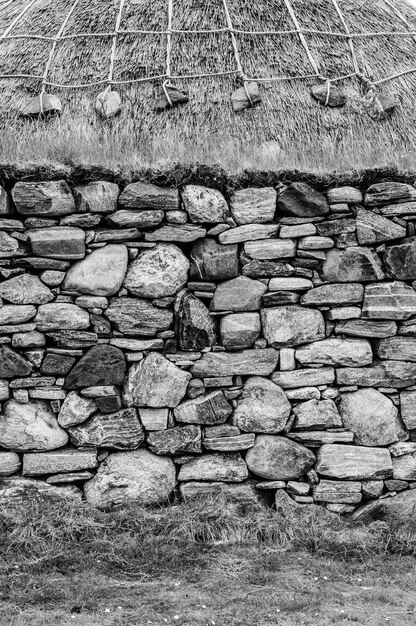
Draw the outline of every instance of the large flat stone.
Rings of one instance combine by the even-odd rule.
[[[119,207],[129,209],[145,209],[164,210],[166,211],[179,209],[179,190],[172,188],[164,188],[149,184],[138,182],[127,185],[119,197]]]
[[[337,407],[331,399],[319,401],[314,398],[308,401],[299,403],[293,410],[295,417],[294,428],[301,430],[317,430],[329,428],[339,428],[343,426]]]
[[[337,284],[333,283],[319,286],[311,289],[301,297],[301,304],[308,306],[336,306],[361,304],[364,294],[364,286],[358,283],[344,284],[346,283]]]
[[[402,388],[415,385],[416,380],[416,364],[404,361],[381,361],[370,367],[358,368],[341,368],[337,369],[337,384],[346,386],[355,385],[366,387],[391,387]]]
[[[393,321],[378,321],[358,319],[352,319],[354,320],[339,321],[336,325],[335,330],[337,335],[347,335],[366,338],[382,338],[394,336],[397,331],[397,324]]]
[[[94,468],[98,466],[97,455],[95,450],[89,451],[83,450],[66,449],[57,451],[36,453],[25,453],[23,456],[23,468],[22,472],[24,476],[34,476],[48,474],[52,474],[74,472],[81,470]]]
[[[129,267],[124,282],[124,287],[132,294],[139,297],[148,298],[158,298],[175,295],[186,283],[188,279],[189,262],[178,247],[174,245],[164,244],[160,244],[149,250],[143,251]]]
[[[74,198],[68,185],[64,180],[59,181],[41,182],[17,182],[12,191],[12,197],[18,212],[25,216],[32,216],[36,215],[44,217],[52,217],[65,215],[77,212],[76,209]]]
[[[205,237],[206,233],[205,229],[199,226],[192,224],[166,224],[154,231],[145,233],[145,241],[152,242],[162,242],[185,243],[189,243]]]
[[[68,435],[58,424],[57,420],[48,403],[44,401],[33,401],[22,405],[13,399],[8,401],[5,405],[3,413],[0,417],[0,446],[15,450],[52,450],[64,446],[68,440]]]
[[[239,190],[233,193],[230,199],[231,214],[237,224],[239,225],[255,223],[267,223],[273,221],[276,208],[276,204],[277,194],[274,188],[269,187],[263,188],[248,188]]]
[[[190,480],[201,481],[238,482],[244,481],[248,476],[247,465],[238,453],[222,454],[215,454],[205,455],[189,461],[181,466],[178,478],[179,481],[186,481]]]
[[[220,243],[225,245],[242,243],[245,242],[254,242],[260,240],[267,240],[277,234],[279,227],[277,224],[259,224],[249,223],[251,224],[246,224],[229,229],[221,233],[218,237]],[[282,248],[286,246],[282,243]]]
[[[62,260],[76,260],[85,258],[85,233],[83,229],[67,226],[58,226],[50,228],[41,228],[26,231],[28,236],[33,255],[37,256]]]
[[[327,478],[332,478],[342,480],[375,480],[388,478],[392,476],[392,461],[388,449],[336,444],[324,444],[317,453],[317,462],[315,468],[318,474]]]
[[[222,496],[228,502],[247,505],[247,504],[258,507],[260,503],[258,493],[253,482],[246,481],[241,483],[205,482],[192,481],[186,482],[180,484],[179,488],[181,496],[185,501],[206,497],[209,501],[218,496]]]
[[[270,480],[295,480],[302,477],[313,465],[315,461],[315,455],[305,447],[290,440],[284,437],[265,435],[257,435],[254,446],[246,453],[246,462],[250,471],[257,476]]]
[[[397,410],[390,399],[375,389],[361,389],[355,392],[341,394],[339,409],[344,426],[355,434],[355,444],[365,446],[385,446],[400,440],[405,440],[408,436]]]
[[[262,260],[285,259],[296,257],[296,244],[294,240],[288,239],[259,239],[261,240],[255,241],[249,238],[244,245],[244,251],[249,258],[256,260]]]
[[[104,510],[119,505],[135,503],[142,505],[148,505],[166,503],[176,485],[176,476],[175,467],[171,459],[155,455],[145,449],[127,452],[120,452],[109,455],[101,464],[95,477],[84,485],[84,491],[87,502],[94,507]]]
[[[119,298],[114,298],[108,308],[105,312],[105,316],[112,322],[117,330],[127,336],[154,336],[159,332],[167,330],[171,325],[173,321],[173,312],[166,309],[161,309],[152,305],[149,301],[135,298],[121,297]]]
[[[375,251],[370,248],[356,246],[343,249],[334,248],[326,253],[326,259],[322,267],[323,280],[335,283],[367,282],[383,280],[385,276],[381,262]]]
[[[221,318],[220,327],[221,343],[226,349],[231,351],[247,349],[251,347],[260,335],[261,329],[260,315],[256,312],[248,312],[246,313],[232,313]]]
[[[312,365],[317,364],[352,367],[357,367],[371,364],[373,359],[372,351],[370,341],[363,339],[345,339],[332,337],[321,341],[314,342],[297,349],[295,356],[297,361],[304,365]]]
[[[210,305],[210,310],[215,311],[230,311],[234,312],[243,311],[255,311],[260,309],[262,297],[268,288],[261,282],[242,276],[230,280],[218,285]]]
[[[55,500],[59,498],[67,499],[79,503],[82,501],[82,491],[77,487],[73,485],[59,486],[52,485],[42,480],[38,480],[16,476],[2,479],[0,486],[0,500],[3,506],[17,506],[21,507],[30,502],[38,501],[43,504],[45,498],[51,498]]]
[[[363,319],[381,319],[404,320],[416,314],[416,293],[412,287],[402,282],[394,281],[395,282],[366,285],[365,290],[362,315]]]
[[[239,248],[236,244],[230,245],[224,245],[217,242],[214,238],[207,238],[198,240],[193,247],[190,256],[192,263],[190,273],[192,278],[196,280],[212,280],[216,281],[230,279],[237,276],[239,266],[237,253]]]
[[[275,370],[278,360],[278,351],[271,349],[250,350],[246,350],[236,353],[217,352],[205,353],[200,360],[195,363],[190,370],[192,375],[199,378],[217,376],[221,377],[232,375],[239,375],[246,376],[253,375],[268,376]]]
[[[197,398],[188,400],[180,404],[174,409],[174,413],[176,421],[181,423],[209,425],[220,424],[224,423],[233,411],[231,406],[226,399],[222,391],[217,390],[208,394],[199,396]]]
[[[166,359],[160,354],[151,351],[147,357],[138,363],[132,365],[125,380],[123,395],[127,406],[147,406],[156,408],[161,407],[176,407],[185,395],[188,383],[191,377],[189,373],[182,370]]]
[[[149,433],[147,440],[150,450],[156,454],[161,455],[188,454],[197,454],[202,452],[201,443],[201,430],[198,426],[192,425],[180,426],[156,432]]]
[[[242,275],[254,278],[283,277],[290,277],[295,275],[296,269],[290,264],[278,261],[256,260],[251,260],[242,267]]]
[[[76,186],[73,191],[77,209],[80,213],[105,213],[103,214],[113,213],[117,207],[117,201],[119,194],[119,190],[118,185],[105,181],[95,181],[84,185]]]
[[[75,389],[92,386],[119,385],[123,383],[126,369],[126,364],[124,355],[122,351],[114,346],[104,344],[100,344],[90,348],[86,354],[81,358],[68,375],[65,381],[65,389]]]
[[[366,192],[364,201],[366,206],[371,207],[379,207],[388,204],[393,204],[412,201],[416,200],[416,189],[412,186],[408,184],[396,182],[382,182],[370,186]]]
[[[0,284],[0,297],[7,301],[17,305],[44,304],[49,302],[54,299],[54,296],[48,287],[36,276],[29,274],[22,274],[7,280]]]
[[[359,206],[356,217],[357,237],[359,245],[371,245],[406,237],[406,227],[399,225],[383,216],[363,208]]]
[[[238,403],[232,418],[232,422],[244,432],[255,433],[275,434],[281,432],[285,427],[290,414],[291,406],[285,394],[281,388],[266,378],[258,377],[250,377],[245,382],[241,396],[238,399]]]
[[[83,260],[71,266],[66,275],[63,287],[65,290],[74,291],[84,294],[99,296],[111,296],[117,293],[121,287],[126,273],[128,256],[126,246],[119,244],[110,244],[102,248],[95,250]]]
[[[212,223],[225,222],[230,212],[226,201],[223,195],[218,190],[196,185],[186,185],[183,189],[181,194],[184,207],[193,223]]]
[[[308,217],[323,216],[330,212],[329,206],[325,197],[310,186],[305,183],[297,182],[291,184],[278,196],[277,207],[278,213],[298,217]]]
[[[322,367],[317,369],[303,369],[288,371],[275,372],[272,376],[272,381],[284,389],[295,389],[305,387],[312,387],[331,384],[335,381],[335,372],[333,367]]]
[[[144,440],[144,430],[138,418],[136,409],[132,408],[126,408],[113,413],[96,414],[84,422],[68,429],[72,444],[78,447],[88,447],[88,446],[121,450],[133,450],[139,447]]]
[[[164,211],[150,210],[120,210],[107,216],[106,220],[109,224],[111,226],[118,228],[146,228],[158,226],[163,221],[164,215]]]
[[[332,503],[355,504],[360,503],[362,499],[361,488],[361,483],[357,481],[343,481],[341,482],[325,480],[321,480],[313,489],[313,493],[314,501],[319,502]]]
[[[7,325],[11,324],[16,325],[22,324],[34,318],[36,314],[36,310],[35,306],[31,305],[5,305],[0,307],[0,325]]]
[[[90,327],[90,317],[87,311],[73,304],[65,303],[51,303],[40,305],[35,318],[36,330],[43,332],[58,330],[84,330]]]
[[[383,339],[378,342],[376,346],[376,353],[379,358],[385,360],[395,360],[416,362],[416,337],[397,336]]]
[[[297,306],[284,306],[280,307],[262,309],[261,316],[264,336],[268,343],[275,348],[284,347],[292,347],[313,341],[317,341],[325,338],[325,323],[321,312],[315,310]]]
[[[393,278],[401,280],[412,280],[416,279],[416,237],[406,239],[397,245],[393,245],[387,248],[383,258],[384,263],[387,273]]]

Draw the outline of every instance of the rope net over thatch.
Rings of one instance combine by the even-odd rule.
[[[73,117],[101,110],[103,114],[121,111],[121,119],[134,121],[135,130],[147,134],[174,130],[189,138],[215,134],[259,142],[287,137],[302,144],[303,139],[340,141],[346,135],[371,138],[374,133],[414,142],[416,131],[415,99],[416,87],[416,10],[401,0],[140,0],[0,0],[0,106],[3,115],[27,110],[28,103],[38,96],[41,115],[50,95],[54,98],[51,108]]]

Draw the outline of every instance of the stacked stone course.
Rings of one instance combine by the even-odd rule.
[[[85,500],[102,509],[132,501],[148,504],[164,502],[179,494],[185,499],[221,491],[240,500],[259,501],[265,492],[301,505],[318,503],[337,513],[352,513],[357,506],[416,488],[416,187],[392,181],[374,184],[365,189],[344,186],[331,188],[324,194],[301,182],[264,188],[246,188],[232,192],[227,198],[218,190],[190,184],[174,190],[136,181],[122,189],[113,183],[99,181],[71,188],[63,181],[17,182],[10,191],[0,188],[0,502],[6,503],[46,494]]]

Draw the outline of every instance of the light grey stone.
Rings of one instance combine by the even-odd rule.
[[[84,330],[90,327],[90,317],[87,311],[73,304],[63,303],[50,303],[39,306],[35,319],[36,328],[38,331],[45,332],[57,330]]]
[[[44,217],[52,217],[70,214],[76,212],[75,202],[71,191],[67,183],[63,179],[58,181],[42,182],[17,182],[12,191],[12,197],[18,212],[25,216],[32,216],[36,215]]]
[[[119,200],[119,207],[129,209],[140,209],[163,210],[167,211],[179,209],[179,193],[178,189],[159,187],[155,185],[138,182],[127,185],[120,195]]]
[[[76,186],[74,189],[74,194],[77,210],[81,213],[113,213],[117,208],[117,201],[119,193],[118,185],[105,181],[94,181],[86,185]]]
[[[200,427],[193,425],[187,425],[166,429],[161,431],[148,433],[147,442],[151,451],[159,455],[172,455],[182,453],[198,454],[202,452],[201,443],[201,431]]]
[[[285,394],[281,388],[266,378],[258,377],[250,377],[245,382],[242,393],[238,400],[238,403],[233,415],[232,420],[233,424],[239,427],[243,432],[256,433],[275,434],[281,432],[285,427],[290,414],[291,406]]]
[[[194,459],[182,465],[180,469],[178,479],[180,482],[185,481],[209,481],[232,482],[240,482],[245,480],[248,476],[247,466],[240,454],[236,453],[223,454],[217,453],[202,456]]]
[[[0,477],[8,476],[12,475],[16,473],[20,470],[21,464],[20,458],[16,452],[0,451]]]
[[[272,376],[272,381],[284,389],[295,389],[303,387],[307,387],[308,388],[323,385],[332,384],[335,379],[335,371],[333,367],[323,367],[315,369],[301,369],[290,371],[275,372]]]
[[[319,341],[310,343],[296,350],[296,360],[303,365],[310,365],[319,364],[339,366],[357,367],[371,364],[373,359],[372,351],[370,341],[363,339],[345,339],[333,337]]]
[[[319,401],[315,398],[299,404],[292,410],[295,416],[294,428],[302,430],[316,430],[330,428],[338,428],[343,426],[337,407],[331,399]]]
[[[356,221],[357,227],[357,237],[359,245],[367,245],[378,244],[383,242],[406,237],[406,227],[399,225],[383,216],[363,208],[359,206],[357,213]]]
[[[266,239],[258,237],[259,240],[255,240],[247,235],[244,246],[244,251],[247,256],[255,260],[262,260],[285,259],[296,257],[296,244],[294,240],[290,239]],[[242,229],[246,227],[238,227]]]
[[[23,468],[22,472],[24,476],[34,476],[47,474],[64,473],[94,468],[98,467],[97,454],[95,450],[90,451],[84,450],[65,449],[57,451],[34,453],[25,453],[23,456]]]
[[[86,447],[90,446],[97,447],[110,448],[120,450],[132,450],[138,448],[144,440],[144,431],[137,415],[136,409],[132,408],[125,408],[114,413],[96,414],[80,424],[68,428],[72,444],[78,447]]]
[[[360,503],[362,499],[361,488],[361,483],[356,481],[337,481],[321,480],[313,489],[313,494],[314,500],[318,502],[333,503],[356,504]]]
[[[175,420],[181,423],[210,425],[224,423],[232,412],[232,408],[226,399],[222,391],[217,390],[205,395],[201,395],[194,399],[191,399],[181,403],[174,410]]]
[[[408,454],[403,455],[393,458],[393,478],[396,480],[412,481],[416,481],[416,451]]]
[[[276,206],[277,194],[274,188],[269,187],[263,188],[248,188],[239,190],[233,193],[230,199],[231,214],[235,221],[239,225],[255,223],[259,224],[273,222]]]
[[[163,221],[164,215],[164,211],[148,210],[127,210],[120,210],[107,216],[107,221],[111,226],[121,228],[132,228],[130,227],[145,228],[154,227],[159,225]]]
[[[388,478],[392,476],[392,460],[388,450],[384,448],[376,448],[352,445],[332,444],[324,444],[317,453],[317,462],[315,468],[318,474],[326,478],[333,478],[339,480],[375,480]]]
[[[270,349],[246,350],[236,353],[216,352],[204,353],[201,359],[194,364],[190,370],[193,376],[202,378],[207,377],[237,375],[246,376],[253,375],[268,376],[275,370],[278,360],[278,350]]]
[[[389,387],[402,388],[414,385],[416,374],[416,364],[404,361],[381,361],[370,367],[356,368],[341,368],[337,369],[337,384],[346,386],[355,385],[366,387]]]
[[[364,294],[364,286],[358,283],[354,283],[346,284],[342,283],[338,284],[333,283],[319,286],[311,289],[301,297],[301,304],[308,306],[329,306],[350,305],[361,304]]]
[[[8,279],[0,284],[0,297],[7,301],[17,305],[40,304],[44,304],[49,302],[55,298],[52,292],[40,281],[38,277],[30,274],[22,274]]]
[[[28,502],[40,500],[42,503],[45,498],[59,498],[68,499],[78,503],[82,502],[82,491],[77,487],[73,485],[69,485],[57,487],[42,480],[38,480],[16,476],[12,476],[14,477],[2,479],[0,487],[0,500],[3,506],[7,507],[12,506],[20,506],[24,505]]]
[[[123,282],[126,273],[128,256],[126,246],[119,244],[109,244],[102,248],[95,250],[83,260],[71,266],[66,275],[63,287],[66,290],[97,296],[110,296],[116,294],[119,290]]]
[[[276,348],[281,347],[291,347],[318,340],[325,338],[325,326],[322,314],[318,311],[298,306],[281,306],[283,307],[269,308],[262,309],[261,314],[264,337],[271,346]]]
[[[129,267],[124,282],[124,287],[131,293],[136,296],[147,298],[158,298],[175,295],[186,283],[188,278],[189,264],[188,260],[177,246],[168,244],[160,244],[149,250],[143,251]]]
[[[67,395],[61,407],[57,417],[58,423],[61,427],[65,428],[77,425],[85,421],[94,413],[98,411],[98,408],[95,402],[91,399],[80,396],[77,391],[70,391]]]
[[[215,311],[230,311],[234,312],[245,311],[255,311],[260,309],[262,297],[268,288],[262,282],[251,279],[244,276],[240,276],[231,280],[219,284],[215,292],[210,306],[210,310]]]
[[[357,319],[338,322],[335,327],[335,331],[337,335],[347,335],[366,338],[381,338],[394,336],[397,331],[397,324],[393,321],[381,321]]]
[[[406,427],[410,430],[416,430],[416,391],[402,391],[400,394],[400,404],[401,416]]]
[[[52,450],[64,446],[68,440],[68,435],[58,424],[57,420],[48,403],[44,401],[35,401],[20,405],[16,400],[9,400],[5,405],[0,421],[0,446],[16,450]]]
[[[246,453],[246,462],[249,469],[255,475],[268,480],[296,480],[302,477],[313,465],[315,461],[315,455],[308,449],[284,437],[265,435],[257,435],[254,446]]]
[[[33,254],[36,256],[61,260],[76,260],[85,258],[85,232],[80,228],[65,226],[56,226],[56,227],[32,229],[27,231],[28,238]]]
[[[145,233],[145,241],[150,242],[162,242],[185,243],[189,243],[205,237],[206,233],[205,229],[199,226],[192,224],[185,224],[181,225],[171,224],[166,224],[154,231]]]
[[[375,319],[406,320],[411,316],[416,314],[416,293],[412,287],[402,282],[394,281],[395,282],[366,285],[365,290],[362,315],[362,319]]]
[[[0,325],[6,325],[10,324],[17,325],[27,322],[36,316],[36,308],[32,305],[5,305],[0,308]]]
[[[326,259],[322,267],[323,279],[326,281],[336,283],[367,282],[383,280],[385,276],[381,263],[374,249],[356,246],[343,249],[333,249],[328,251],[326,255]]]
[[[245,313],[234,313],[221,318],[220,326],[221,344],[228,350],[241,350],[251,347],[260,335],[261,329],[260,315],[256,312],[249,312]]]
[[[376,349],[376,353],[379,358],[385,360],[395,360],[416,362],[416,337],[396,336],[398,337],[391,337],[380,340],[377,344]]]
[[[218,190],[196,185],[186,185],[182,191],[182,201],[191,221],[195,223],[211,223],[224,222],[229,215],[229,209],[226,201],[223,195]]]
[[[250,249],[250,245],[257,246],[258,241],[268,242],[270,238],[275,236],[279,230],[279,226],[276,224],[257,224],[251,223],[232,228],[219,234],[218,239],[221,244],[226,244],[226,245],[246,242],[245,247],[245,251],[251,256],[247,249],[247,244]],[[280,242],[280,248],[283,250],[293,249],[293,243],[289,240]],[[279,240],[272,240],[276,243],[279,243]]]
[[[105,312],[105,316],[112,322],[117,330],[127,336],[154,336],[159,332],[166,331],[171,325],[173,321],[173,312],[169,310],[157,308],[149,301],[136,298],[121,297],[119,298],[114,298],[108,308]]]

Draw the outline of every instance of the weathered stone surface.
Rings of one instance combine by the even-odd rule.
[[[155,307],[149,301],[132,298],[123,297],[114,299],[104,314],[114,325],[117,330],[128,336],[155,336],[157,332],[164,331],[170,327],[173,321],[173,315],[172,311]]]
[[[297,306],[284,306],[280,307],[262,309],[261,314],[264,337],[271,346],[276,347],[291,347],[312,341],[324,339],[325,335],[325,326],[322,314],[318,311]]]
[[[390,399],[375,389],[361,389],[355,392],[341,394],[339,409],[344,426],[355,433],[355,444],[365,446],[383,446],[408,438],[407,433],[399,416],[398,411]]]
[[[22,472],[24,476],[34,476],[46,474],[65,473],[94,468],[98,466],[97,456],[96,451],[91,451],[67,449],[57,451],[36,453],[27,453],[23,455],[23,468]]]
[[[210,310],[215,311],[231,311],[235,312],[242,311],[254,311],[260,309],[262,296],[267,291],[267,287],[262,282],[253,280],[244,276],[240,276],[231,280],[218,285],[210,306]]]
[[[5,404],[3,413],[0,417],[0,446],[16,450],[51,450],[64,446],[68,440],[68,435],[59,425],[48,403],[43,401],[37,401],[21,404],[12,399]]]
[[[36,314],[36,310],[35,306],[31,305],[5,305],[0,308],[0,325],[6,325],[10,324],[17,325],[24,323],[32,319]]]
[[[107,216],[107,221],[111,226],[121,228],[129,228],[133,227],[142,228],[154,227],[159,225],[163,221],[164,215],[164,211],[146,210],[120,210]]]
[[[92,414],[98,410],[95,402],[88,398],[84,398],[75,391],[70,391],[67,395],[60,409],[57,419],[60,426],[65,428],[79,424],[87,420]]]
[[[279,233],[279,238],[295,238],[304,237],[316,234],[317,230],[315,224],[311,223],[305,223],[303,224],[285,225],[281,226]]]
[[[188,424],[197,424],[210,425],[223,423],[231,414],[233,410],[231,406],[226,399],[222,391],[214,391],[208,394],[199,396],[197,398],[188,400],[180,404],[174,409],[174,413],[176,421]]]
[[[256,224],[250,223],[235,227],[221,233],[218,237],[220,243],[225,245],[247,242],[250,244],[255,241],[262,240],[266,241],[277,234],[279,228],[277,224]],[[290,243],[280,242],[281,248],[286,250],[290,245]]]
[[[285,427],[290,414],[291,406],[285,394],[281,388],[266,378],[256,377],[250,377],[246,381],[241,395],[238,400],[238,404],[234,412],[232,419],[233,424],[239,427],[242,432],[274,434],[281,432]]]
[[[154,185],[138,182],[127,185],[120,195],[119,200],[119,207],[129,209],[145,209],[162,210],[166,211],[179,209],[179,193],[178,189],[158,187]]]
[[[381,319],[406,320],[412,315],[416,315],[416,292],[410,286],[398,281],[370,285],[366,285],[365,290],[362,317],[370,319]]]
[[[272,278],[269,283],[269,291],[304,291],[313,288],[313,284],[311,280],[300,277],[296,277],[282,278]]]
[[[324,444],[332,444],[345,443],[352,444],[354,441],[354,433],[345,429],[339,429],[332,430],[324,430],[320,431],[316,430],[294,431],[289,432],[287,436],[292,440],[308,447],[318,447],[318,448]]]
[[[156,432],[149,433],[147,440],[151,451],[159,455],[172,455],[180,453],[187,453],[196,454],[202,452],[201,443],[201,429],[197,426],[191,424],[186,426],[180,426]]]
[[[97,344],[98,338],[97,334],[93,332],[89,332],[73,330],[63,330],[65,331],[47,333],[47,335],[55,344],[61,348],[77,349],[84,348]]]
[[[301,238],[298,242],[298,250],[306,250],[304,251],[313,250],[323,250],[330,249],[334,247],[334,241],[329,237],[317,236],[309,236]]]
[[[126,369],[126,364],[123,352],[119,349],[111,345],[100,344],[89,349],[88,351],[78,362],[67,377],[65,383],[65,389],[74,389],[97,385],[118,385],[123,383]]]
[[[71,226],[87,230],[93,228],[97,226],[101,223],[102,217],[100,214],[72,214],[59,219],[59,226]],[[28,218],[30,220],[39,219],[41,218]],[[33,225],[32,228],[36,228],[41,226]],[[46,225],[46,224],[41,227],[48,227],[52,225]]]
[[[416,189],[408,184],[393,182],[383,182],[369,186],[365,195],[365,205],[371,207],[377,207],[389,204],[393,204],[412,201],[416,200]]]
[[[250,239],[244,245],[244,252],[251,258],[255,260],[266,260],[292,258],[296,256],[296,244],[294,240],[288,239],[262,239],[258,241],[254,241]]]
[[[310,343],[297,349],[295,356],[297,361],[304,365],[321,364],[328,365],[354,367],[362,366],[371,364],[373,359],[371,344],[366,339],[345,339],[333,337],[319,341]]]
[[[160,244],[154,248],[142,252],[133,263],[129,266],[126,277],[124,281],[124,287],[131,293],[136,296],[147,298],[158,298],[175,295],[186,283],[188,278],[189,262],[178,247],[176,245]]]
[[[272,376],[272,381],[284,389],[295,389],[303,387],[311,387],[330,384],[334,382],[335,378],[335,372],[333,367],[322,367],[317,369],[302,369],[290,371],[275,372]]]
[[[337,407],[331,399],[319,401],[314,398],[306,402],[303,402],[294,407],[293,412],[295,416],[294,428],[302,430],[316,430],[330,428],[338,428],[343,426]]]
[[[222,454],[217,453],[199,457],[188,462],[182,465],[179,472],[178,481],[185,481],[192,480],[199,481],[241,482],[248,477],[247,465],[238,453]]]
[[[215,320],[210,316],[209,311],[205,305],[188,291],[184,290],[178,294],[175,303],[175,329],[176,335],[179,341],[179,345],[182,350],[201,350],[216,344],[218,340],[217,325]]]
[[[231,102],[234,112],[237,113],[256,106],[260,104],[262,100],[259,90],[259,86],[257,82],[251,81],[233,91],[231,95]]]
[[[261,329],[260,315],[256,312],[249,313],[234,313],[221,318],[220,327],[221,343],[226,349],[232,351],[250,348],[260,335]]]
[[[192,222],[197,223],[213,223],[224,222],[229,215],[229,209],[226,201],[223,195],[218,190],[196,185],[186,185],[182,191],[182,201],[187,212]]]
[[[371,499],[378,498],[382,495],[383,491],[384,483],[382,480],[372,480],[374,481],[368,480],[370,481],[362,481],[362,493],[364,498]]]
[[[58,259],[59,260],[75,260],[84,258],[85,254],[85,233],[83,229],[65,226],[56,226],[58,227],[35,229],[27,231],[28,238],[31,246],[32,252],[35,256]]]
[[[64,180],[59,181],[43,182],[17,182],[12,191],[12,197],[18,212],[25,216],[31,216],[36,215],[44,217],[66,215],[76,212],[75,202],[71,191],[68,185]]]
[[[234,278],[238,273],[239,264],[237,255],[238,249],[238,245],[223,245],[210,237],[195,242],[190,255],[192,261],[191,270],[191,277],[197,280],[212,280],[216,281]]]
[[[62,104],[59,98],[55,94],[42,93],[42,94],[31,97],[25,102],[18,107],[19,116],[35,119],[47,120],[53,116],[59,116],[62,111]]]
[[[119,193],[118,185],[104,181],[95,181],[85,185],[77,186],[73,189],[77,210],[81,213],[113,213],[117,208],[117,201]]]
[[[3,343],[0,347],[0,378],[4,378],[9,379],[18,376],[28,376],[32,371],[33,367],[30,362],[25,359],[16,352],[7,347]]]
[[[341,107],[345,105],[347,101],[347,97],[341,89],[332,83],[327,84],[329,85],[324,84],[316,85],[312,86],[310,92],[312,96],[316,100],[321,104],[325,106],[334,107]]]
[[[412,489],[398,494],[393,498],[382,499],[371,502],[357,509],[353,516],[353,521],[364,523],[368,523],[377,520],[383,520],[390,524],[404,524],[408,525],[414,523],[414,516],[416,505],[416,489]]]
[[[62,473],[53,475],[46,478],[46,483],[53,485],[56,484],[63,484],[89,480],[95,476],[94,472],[90,470],[80,470],[82,471],[74,472]]]
[[[127,249],[124,245],[116,244],[110,244],[102,248],[95,250],[83,260],[71,266],[66,275],[63,287],[65,290],[74,291],[85,294],[99,296],[110,296],[116,294],[119,290],[123,282],[127,268]]]
[[[0,500],[3,506],[20,506],[28,502],[46,498],[60,498],[69,499],[80,503],[82,499],[82,491],[73,485],[59,487],[51,485],[44,481],[20,477],[15,477],[2,479],[0,486]]]
[[[356,222],[357,226],[357,237],[359,245],[371,245],[406,237],[406,227],[400,225],[378,214],[360,207],[357,212]]]
[[[397,336],[383,339],[378,342],[376,346],[376,353],[379,358],[385,360],[395,360],[416,362],[416,337]]]
[[[0,297],[7,301],[16,305],[43,304],[51,301],[54,297],[51,291],[41,282],[37,276],[26,274],[22,274],[7,280],[0,284]]]
[[[403,280],[412,280],[416,279],[416,237],[412,237],[404,240],[399,244],[388,247],[384,255],[383,259],[386,270],[389,275],[396,279]]]
[[[20,470],[21,464],[20,458],[16,452],[6,452],[2,451],[0,454],[0,477],[9,476],[14,474]]]
[[[326,215],[329,211],[329,206],[324,196],[305,183],[296,182],[291,184],[278,196],[277,207],[277,211],[284,214],[299,217],[310,217]]]
[[[90,318],[88,313],[83,309],[73,304],[61,303],[50,303],[39,306],[35,319],[36,329],[43,332],[58,330],[86,330],[90,325]]]
[[[141,407],[139,410],[140,419],[146,431],[156,431],[165,430],[168,426],[168,408],[151,408]]]
[[[249,449],[249,448],[253,447],[255,440],[255,436],[254,432],[249,434],[245,434],[234,436],[211,438],[205,437],[202,442],[203,446],[206,450],[220,452],[236,452]]]
[[[343,284],[345,283],[337,284],[333,283],[319,286],[311,289],[301,297],[301,304],[308,306],[329,306],[350,305],[361,304],[364,294],[364,286],[358,283]]]
[[[246,462],[248,467],[251,472],[260,477],[271,480],[295,480],[302,477],[313,465],[315,461],[315,455],[309,450],[303,446],[283,437],[266,435],[257,435],[254,447],[249,450],[246,455]]]
[[[322,267],[322,273],[325,281],[337,283],[352,282],[368,282],[382,280],[385,276],[381,263],[375,251],[370,248],[356,246],[343,249],[332,249],[327,252],[326,259]]]
[[[252,482],[248,481],[241,483],[205,482],[192,481],[192,482],[181,483],[179,488],[181,496],[185,502],[194,499],[208,498],[211,499],[217,496],[221,496],[228,502],[238,504],[250,505],[259,507],[259,497],[255,486]]]
[[[314,500],[318,502],[335,503],[356,504],[360,503],[362,499],[361,488],[361,483],[353,481],[337,481],[321,480],[313,489],[313,494]]]
[[[296,272],[295,268],[291,265],[287,263],[275,261],[270,261],[252,260],[242,267],[242,275],[254,278],[274,277],[275,276],[288,277],[293,276]]]
[[[337,371],[337,383],[341,385],[357,385],[365,387],[391,387],[402,388],[414,385],[416,377],[416,364],[404,361],[381,361],[370,367],[362,368],[339,368]]]
[[[354,235],[356,230],[356,220],[348,217],[344,218],[321,222],[316,224],[316,229],[319,235],[329,237],[335,237],[339,235]]]
[[[397,480],[412,481],[416,481],[416,451],[407,454],[401,455],[393,458],[393,478]]]
[[[388,450],[383,448],[375,448],[359,446],[332,444],[325,444],[319,449],[317,457],[317,462],[315,468],[318,474],[327,478],[331,478],[343,480],[374,480],[388,478],[392,476],[392,461]]]
[[[43,375],[66,376],[69,372],[73,366],[75,362],[75,357],[69,355],[50,353],[48,352],[43,359],[42,364],[40,370]]]
[[[335,330],[337,335],[348,335],[367,338],[381,338],[394,336],[397,331],[397,324],[393,321],[378,321],[358,319],[354,320],[341,321],[336,324]]]
[[[78,447],[84,447],[88,446],[109,448],[120,450],[132,450],[138,448],[144,440],[144,430],[138,418],[136,409],[132,408],[126,408],[114,413],[96,414],[83,423],[68,429],[72,443]]]
[[[174,224],[167,224],[154,231],[145,233],[145,240],[149,242],[170,242],[189,243],[205,237],[206,234],[206,230],[197,225],[189,224],[178,225]]]
[[[402,391],[400,395],[400,404],[401,416],[406,427],[410,430],[416,430],[416,391]]]
[[[362,203],[363,198],[362,194],[360,190],[354,187],[348,186],[342,186],[333,188],[327,191],[327,197],[328,201],[331,205],[334,204],[344,203],[358,205]]]
[[[256,223],[256,224],[272,222],[276,209],[276,204],[277,194],[273,187],[266,187],[264,188],[248,188],[237,191],[231,196],[230,201],[231,214],[237,224],[239,225]]]
[[[277,307],[289,305],[294,304],[298,304],[300,299],[300,294],[295,292],[287,291],[275,291],[266,293],[263,297],[263,307]]]
[[[176,485],[176,476],[175,467],[171,459],[155,455],[145,449],[128,452],[122,452],[111,454],[101,463],[96,476],[85,484],[84,489],[85,496],[89,504],[100,509],[107,509],[117,505],[128,504],[136,502],[143,505],[148,505],[166,502]]]
[[[408,441],[401,441],[393,444],[389,447],[389,451],[392,457],[394,458],[408,454],[412,454],[416,452],[416,442]]]
[[[124,398],[128,406],[147,406],[156,408],[161,407],[176,407],[185,395],[187,386],[191,377],[189,373],[180,369],[166,359],[160,354],[152,352],[145,359],[138,363],[133,364],[129,371],[124,384]]]
[[[277,366],[278,358],[278,352],[273,349],[263,349],[259,350],[247,350],[237,353],[227,353],[223,352],[205,353],[202,357],[190,370],[193,376],[198,377],[240,375],[260,375],[267,376],[271,374]]]
[[[11,258],[19,256],[21,253],[19,250],[19,244],[17,240],[3,231],[0,231],[0,259],[6,258]]]

